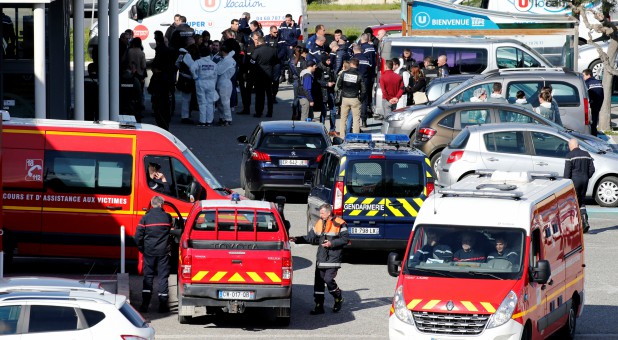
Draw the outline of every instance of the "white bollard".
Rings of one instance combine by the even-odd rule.
[[[125,227],[123,224],[120,229],[120,233],[121,245],[120,243],[121,249],[120,259],[121,263],[121,273],[125,274]]]

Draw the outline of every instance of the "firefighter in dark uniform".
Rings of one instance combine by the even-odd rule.
[[[570,151],[566,156],[564,174],[564,178],[569,178],[573,181],[582,217],[583,229],[584,233],[588,232],[590,226],[588,222],[588,217],[584,201],[587,188],[588,188],[589,179],[593,176],[595,169],[593,159],[589,153],[579,148],[579,144],[577,139],[570,139],[568,144]]]
[[[349,240],[346,222],[342,218],[332,216],[332,207],[328,204],[323,204],[320,208],[320,220],[316,222],[315,226],[306,236],[298,237],[291,237],[289,240],[298,244],[305,243],[318,245],[314,283],[314,294],[315,308],[309,313],[312,315],[322,314],[325,312],[324,307],[324,285],[326,285],[330,293],[334,298],[335,302],[333,308],[333,312],[338,312],[341,308],[343,301],[342,293],[335,280],[338,270],[341,266],[342,250]]]
[[[169,260],[170,256],[169,239],[170,231],[172,224],[172,217],[161,208],[165,200],[160,196],[154,196],[151,200],[151,204],[152,208],[144,215],[137,226],[134,238],[136,244],[139,250],[143,255],[143,277],[142,303],[140,307],[140,312],[147,312],[151,300],[155,273],[157,274],[159,307],[159,312],[164,313],[169,312],[168,301],[168,279],[170,272]]]

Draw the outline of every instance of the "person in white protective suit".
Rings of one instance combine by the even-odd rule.
[[[198,126],[203,127],[211,126],[213,122],[215,102],[218,100],[219,96],[215,88],[217,81],[216,63],[212,61],[209,50],[205,49],[199,60],[195,61],[191,67],[191,72],[196,84],[196,94],[200,113]]]
[[[217,102],[216,106],[221,122],[221,126],[226,126],[231,125],[232,121],[230,102],[232,91],[235,90],[231,80],[236,71],[236,63],[233,58],[235,52],[230,50],[227,45],[222,45],[219,54],[223,58],[217,65],[217,79],[216,88],[219,95],[219,99]]]

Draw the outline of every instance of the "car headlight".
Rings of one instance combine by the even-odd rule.
[[[388,121],[400,121],[404,119],[409,113],[405,111],[401,112],[397,112],[392,114],[385,119]]]
[[[511,290],[504,299],[494,314],[490,318],[487,328],[492,328],[500,326],[504,324],[510,320],[517,305],[518,298],[516,294]]]
[[[407,305],[404,299],[403,292],[403,285],[400,285],[397,289],[393,298],[394,312],[398,319],[410,325],[414,325],[414,322],[411,311],[407,307]]]

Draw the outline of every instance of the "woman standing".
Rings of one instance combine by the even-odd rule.
[[[562,125],[560,120],[555,111],[552,107],[552,94],[548,91],[541,91],[539,94],[539,103],[540,103],[538,107],[534,108],[534,112],[542,116],[547,119],[552,121],[560,125]]]
[[[415,102],[414,98],[416,93],[422,93],[422,95],[425,95],[426,86],[427,82],[424,74],[418,66],[416,64],[410,68],[410,78],[409,82],[410,86],[406,87],[407,91],[406,92],[408,97],[407,100],[407,105],[422,104],[421,102]]]
[[[144,108],[144,99],[143,92],[145,81],[147,75],[146,68],[146,61],[145,54],[143,51],[142,40],[138,37],[134,37],[130,42],[130,46],[125,55],[126,57],[126,61],[134,75],[139,81],[141,86],[140,92],[140,102],[141,108]]]
[[[300,46],[294,46],[294,54],[289,63],[290,76],[293,80],[294,99],[292,105],[292,120],[296,120],[300,119],[300,110],[298,94],[299,76],[301,71],[306,68],[306,60],[305,58],[308,52],[307,49]]]

